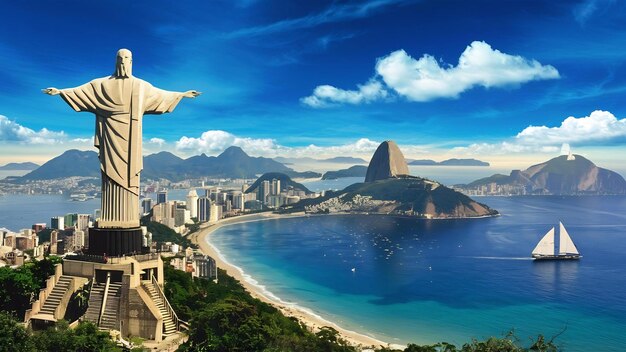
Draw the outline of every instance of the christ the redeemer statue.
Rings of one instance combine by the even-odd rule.
[[[60,95],[76,112],[90,112],[96,114],[95,135],[94,145],[99,149],[102,181],[101,217],[97,222],[97,229],[129,229],[139,227],[139,196],[140,174],[142,167],[142,119],[144,114],[159,114],[172,112],[183,97],[193,98],[199,95],[198,91],[176,92],[166,91],[154,87],[149,83],[132,76],[132,53],[126,49],[120,49],[117,54],[116,68],[113,75],[93,80],[78,87],[65,89],[48,88],[43,90],[45,94]]]

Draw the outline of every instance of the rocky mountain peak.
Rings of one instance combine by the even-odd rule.
[[[404,176],[409,174],[407,163],[402,153],[397,145],[394,141],[389,140],[380,144],[373,156],[368,167],[366,175],[365,182],[371,182]]]

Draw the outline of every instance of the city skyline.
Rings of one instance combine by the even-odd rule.
[[[215,156],[232,144],[255,156],[325,157],[342,156],[369,157],[382,140],[395,140],[408,158],[441,160],[452,157],[478,158],[503,167],[525,167],[557,155],[570,144],[574,152],[586,155],[602,167],[621,168],[626,138],[626,107],[620,98],[626,89],[626,50],[621,46],[626,29],[620,22],[626,5],[613,1],[502,2],[408,1],[318,2],[303,5],[280,1],[267,4],[251,0],[205,4],[132,3],[83,4],[71,1],[51,4],[2,4],[3,12],[13,14],[2,23],[0,50],[4,68],[0,82],[0,164],[21,161],[43,162],[70,148],[92,150],[93,116],[68,112],[62,101],[50,101],[40,90],[47,87],[68,88],[113,73],[116,51],[123,47],[134,51],[134,74],[162,89],[184,91],[190,86],[205,94],[177,110],[176,114],[145,118],[144,133],[146,154],[167,150],[184,157],[204,153]],[[101,38],[97,46],[89,41],[94,37]]]

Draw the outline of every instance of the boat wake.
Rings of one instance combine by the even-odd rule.
[[[497,260],[533,260],[533,258],[529,257],[502,257],[482,256],[461,256],[458,258],[465,258],[478,259]]]

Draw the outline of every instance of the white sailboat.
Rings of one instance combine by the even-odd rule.
[[[568,233],[563,224],[559,221],[559,249],[557,254],[555,244],[555,228],[553,227],[549,230],[539,242],[532,252],[533,259],[540,260],[576,259],[578,259],[582,257],[579,252]]]

